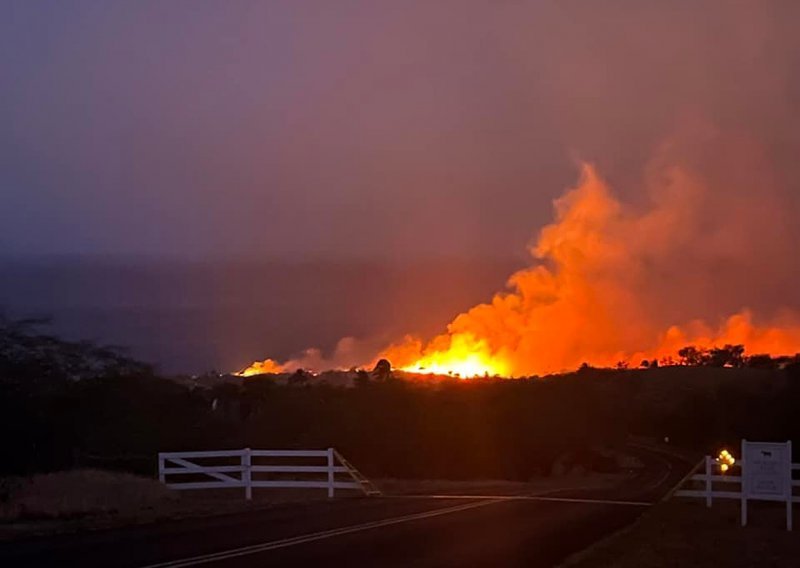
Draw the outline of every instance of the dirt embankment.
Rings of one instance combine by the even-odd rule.
[[[674,499],[654,507],[633,527],[569,560],[560,568],[654,568],[658,567],[739,568],[790,566],[800,565],[800,537],[797,532],[785,531],[785,509],[782,504],[758,502],[750,502],[748,527],[740,527],[739,504],[735,501],[718,501],[709,509],[699,500]]]

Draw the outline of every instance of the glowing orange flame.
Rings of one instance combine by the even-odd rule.
[[[800,353],[800,326],[796,317],[789,314],[769,325],[757,325],[751,313],[746,309],[727,318],[721,325],[713,326],[699,320],[670,326],[652,308],[670,301],[653,283],[663,276],[652,264],[661,258],[678,257],[697,242],[705,222],[695,216],[695,203],[703,187],[677,168],[668,171],[649,211],[633,210],[617,201],[593,167],[584,163],[579,184],[555,202],[556,221],[541,231],[537,242],[531,249],[535,265],[510,276],[507,292],[496,294],[491,302],[475,306],[454,318],[444,333],[427,342],[410,336],[380,352],[371,361],[386,357],[395,367],[413,372],[447,374],[469,377],[485,375],[517,376],[546,374],[576,369],[584,363],[599,367],[612,367],[623,361],[637,367],[641,361],[677,357],[678,350],[690,344],[702,349],[729,344],[744,344],[750,353],[781,355]],[[241,373],[247,375],[298,368],[347,368],[353,365],[354,339],[345,338],[331,359],[324,359],[318,350],[308,350],[305,357],[280,365],[271,360],[255,364]],[[678,267],[663,277],[681,277],[685,271]],[[357,364],[369,364],[370,357],[363,357]]]
[[[255,362],[246,368],[236,373],[237,376],[247,377],[264,374],[279,373],[283,371],[283,366],[271,359],[267,359],[265,360]]]
[[[752,352],[780,355],[800,351],[800,327],[792,321],[769,327],[756,327],[748,310],[732,316],[718,330],[700,321],[664,329],[649,315],[648,302],[655,301],[644,293],[649,257],[685,245],[676,236],[691,216],[692,183],[674,171],[674,195],[648,213],[636,215],[624,209],[590,165],[584,163],[580,184],[555,202],[557,222],[544,228],[531,252],[538,262],[532,267],[514,274],[509,280],[510,292],[497,294],[490,303],[478,305],[454,318],[446,332],[425,345],[420,340],[409,337],[380,354],[404,368],[449,373],[463,368],[470,375],[474,370],[510,375],[544,374],[574,369],[585,363],[600,367],[611,367],[622,361],[638,365],[640,361],[675,357],[681,348],[691,344],[703,349],[730,344],[744,344]]]
[[[488,342],[469,335],[461,334],[452,337],[446,350],[430,352],[419,359],[412,364],[402,367],[402,370],[410,372],[457,376],[463,378],[471,378],[481,376],[507,376],[510,370],[500,358],[492,354]]]

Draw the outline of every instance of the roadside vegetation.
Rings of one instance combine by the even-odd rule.
[[[40,322],[1,322],[0,327],[0,410],[4,456],[0,464],[0,476],[21,476],[79,468],[109,469],[154,476],[158,451],[239,448],[322,448],[334,445],[369,477],[417,479],[499,479],[523,481],[572,470],[614,473],[619,465],[606,452],[622,446],[633,436],[669,441],[677,447],[704,452],[722,445],[736,445],[739,439],[800,439],[800,366],[793,360],[749,359],[734,345],[712,352],[684,351],[691,360],[636,369],[594,369],[587,366],[567,375],[510,380],[488,378],[465,381],[447,377],[416,379],[386,368],[320,376],[299,372],[288,378],[268,375],[247,378],[233,377],[165,378],[116,350],[83,343],[69,343],[42,333]],[[335,385],[337,377],[349,380]]]
[[[26,478],[5,478],[0,486],[0,521],[68,520],[101,515],[137,515],[144,511],[163,507],[177,501],[177,495],[155,480],[132,474],[99,470],[73,470],[62,472],[39,474]]]
[[[751,512],[748,528],[739,527],[739,504],[735,501],[717,501],[709,510],[701,501],[673,499],[650,510],[632,527],[576,556],[562,564],[561,568],[654,568],[688,566],[700,568],[748,568],[754,566],[794,566],[793,559],[800,557],[800,538],[794,533],[785,530],[785,513],[781,504],[757,502],[750,503]]]
[[[144,524],[177,519],[251,511],[284,504],[326,499],[325,493],[318,490],[272,490],[256,491],[252,501],[246,501],[239,492],[223,489],[200,492],[178,492],[170,490],[154,478],[130,473],[91,469],[72,469],[58,472],[21,477],[16,476],[0,478],[0,543],[35,536]]]

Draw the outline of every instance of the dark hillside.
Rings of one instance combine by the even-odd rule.
[[[633,370],[582,369],[571,374],[529,379],[422,380],[378,379],[362,372],[352,387],[333,386],[314,376],[281,383],[273,375],[207,383],[185,379],[179,382],[158,377],[148,368],[107,349],[64,342],[5,321],[0,366],[0,412],[5,452],[1,474],[17,474],[93,465],[153,474],[157,451],[250,447],[271,448],[337,447],[370,475],[409,477],[526,479],[551,473],[556,460],[592,468],[597,460],[597,448],[620,446],[632,436],[663,440],[686,449],[709,451],[721,445],[736,446],[740,438],[773,440],[800,439],[800,367],[792,364],[784,369],[725,368],[680,366]]]

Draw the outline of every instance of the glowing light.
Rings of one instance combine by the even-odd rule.
[[[516,375],[538,375],[578,369],[584,362],[594,367],[613,367],[622,362],[635,366],[642,362],[676,360],[679,351],[690,344],[703,351],[719,346],[742,344],[753,353],[794,353],[800,350],[800,318],[781,320],[777,326],[758,325],[746,309],[714,327],[695,319],[681,326],[649,318],[648,298],[642,291],[655,249],[670,252],[682,241],[676,235],[676,225],[692,223],[691,200],[687,197],[700,190],[686,174],[675,173],[673,189],[681,199],[657,201],[651,211],[635,212],[616,199],[610,189],[592,166],[584,163],[580,183],[555,202],[556,221],[543,229],[531,251],[536,263],[512,275],[508,282],[509,290],[454,317],[444,333],[427,343],[413,336],[388,348],[381,355],[402,368],[475,373],[485,372]],[[471,349],[463,350],[458,343],[468,343]]]
[[[724,474],[736,463],[736,461],[732,454],[728,450],[724,449],[720,451],[716,461],[719,467],[720,472]]]
[[[452,360],[441,363],[427,363],[421,362],[402,368],[403,371],[422,374],[450,375],[462,378],[472,378],[482,376],[491,376],[500,374],[492,364],[483,362],[477,357],[469,357],[462,360]]]
[[[493,353],[487,341],[477,339],[473,336],[468,334],[460,334],[450,338],[446,345],[438,345],[411,364],[401,367],[401,370],[414,373],[448,375],[464,378],[471,378],[483,376],[508,376],[510,369],[501,356]]]
[[[240,371],[235,373],[236,376],[249,377],[264,374],[271,374],[283,372],[283,366],[271,359],[267,359],[265,360],[255,362],[246,368]]]
[[[695,212],[695,203],[707,190],[700,181],[679,167],[665,171],[664,184],[648,188],[657,197],[648,208],[632,208],[618,200],[592,165],[582,165],[580,182],[555,201],[555,221],[542,229],[531,250],[532,264],[509,277],[506,290],[456,316],[442,333],[428,341],[409,335],[377,353],[362,354],[352,340],[342,340],[329,359],[317,349],[308,349],[303,357],[279,364],[269,359],[239,372],[242,376],[296,369],[346,369],[386,358],[397,368],[416,373],[437,373],[467,377],[486,375],[516,376],[553,374],[577,369],[585,363],[593,367],[639,366],[644,360],[649,368],[683,361],[688,365],[699,364],[696,357],[680,357],[680,351],[691,345],[696,353],[742,344],[750,353],[778,356],[800,352],[800,313],[787,312],[772,321],[759,320],[747,309],[710,323],[697,319],[674,321],[655,312],[672,313],[668,302],[681,300],[652,287],[656,275],[670,268],[689,242],[702,239],[707,231]],[[679,276],[675,282],[690,284],[695,278]],[[652,310],[654,303],[664,304],[664,310]],[[735,366],[729,359],[724,366]]]

